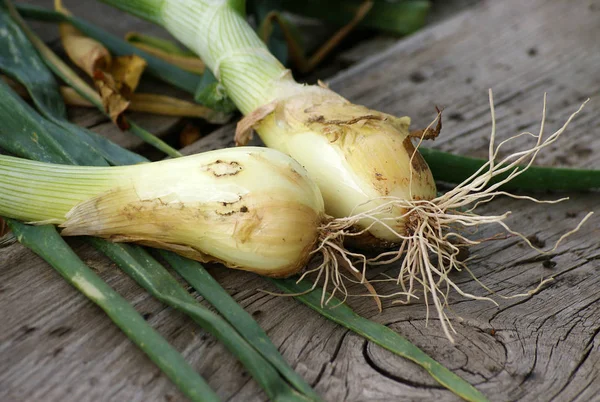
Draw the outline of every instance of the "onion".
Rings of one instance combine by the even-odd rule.
[[[272,149],[253,147],[230,148],[166,161],[119,167],[89,167],[58,165],[29,161],[0,155],[0,215],[39,224],[51,223],[59,225],[64,236],[81,235],[99,236],[115,241],[133,242],[170,250],[202,262],[217,261],[229,267],[246,270],[273,277],[289,276],[305,266],[317,241],[319,228],[325,216],[322,198],[318,188],[307,176],[306,171],[294,160]]]

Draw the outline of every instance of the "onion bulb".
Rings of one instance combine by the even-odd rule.
[[[318,239],[318,229],[324,218],[323,200],[318,188],[298,163],[282,153],[267,148],[242,147],[219,150],[172,160],[119,167],[92,167],[57,165],[30,161],[0,155],[0,215],[39,224],[51,223],[59,225],[63,236],[84,235],[97,236],[120,242],[133,242],[174,251],[184,256],[204,262],[217,261],[229,267],[246,270],[273,277],[288,276],[299,271],[305,266]]]
[[[322,192],[327,214],[339,218],[355,216],[388,203],[390,199],[413,200],[432,200],[436,195],[436,186],[431,172],[426,162],[413,145],[409,131],[410,117],[397,117],[353,104],[327,88],[278,83],[279,91],[276,100],[250,114],[239,123],[235,142],[244,144],[252,128],[256,129],[267,146],[277,149],[293,157],[305,167]],[[406,209],[392,205],[379,211],[377,222],[366,217],[354,222],[358,229],[367,229],[354,243],[383,246],[399,242],[395,232],[406,233]]]

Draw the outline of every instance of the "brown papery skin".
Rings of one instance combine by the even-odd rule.
[[[230,268],[245,270],[272,277],[283,277],[293,275],[304,267],[317,239],[319,225],[323,217],[311,207],[293,203],[285,197],[278,198],[273,195],[249,194],[232,203],[219,202],[196,204],[163,201],[159,199],[140,201],[133,191],[112,191],[77,206],[69,213],[69,219],[61,225],[63,235],[86,235],[102,237],[117,242],[132,242],[173,251],[200,262],[219,262]],[[258,254],[267,259],[283,259],[288,262],[267,268],[260,268],[240,262],[232,262],[231,256],[235,251]],[[213,248],[228,247],[229,253],[225,252],[220,255],[210,255],[200,250],[207,250],[208,245]],[[80,216],[84,218],[84,224],[77,223]],[[284,258],[291,254],[294,258]]]

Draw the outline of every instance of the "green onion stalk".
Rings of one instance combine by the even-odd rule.
[[[323,227],[315,250],[328,249],[319,270],[326,270],[324,278],[339,277],[338,268],[346,265],[365,284],[367,267],[401,260],[399,275],[392,279],[400,286],[408,301],[415,296],[416,288],[423,288],[426,302],[432,302],[438,312],[445,335],[451,340],[451,324],[444,311],[448,289],[452,288],[465,296],[478,299],[487,299],[463,292],[448,276],[449,272],[464,267],[459,257],[462,249],[485,241],[471,239],[462,234],[463,230],[486,224],[501,224],[508,232],[516,234],[504,222],[509,213],[492,216],[480,216],[474,211],[476,207],[506,193],[500,187],[519,176],[529,168],[540,150],[555,142],[579,110],[555,133],[544,137],[545,99],[540,130],[530,148],[499,158],[499,151],[506,141],[496,146],[493,99],[490,91],[492,126],[488,161],[473,174],[453,189],[438,197],[432,172],[417,149],[423,140],[436,134],[441,122],[438,115],[438,127],[410,132],[410,117],[397,117],[354,104],[323,85],[306,85],[296,82],[289,71],[273,56],[244,18],[244,0],[102,0],[107,3],[163,26],[181,42],[200,56],[245,117],[238,124],[236,142],[243,145],[255,130],[266,145],[287,154],[300,163],[319,187],[329,219]],[[349,252],[344,247],[348,244],[360,247],[385,249],[370,259],[359,252]],[[345,291],[336,281],[333,289]]]
[[[84,235],[102,237],[117,242],[133,242],[168,250],[202,262],[220,262],[229,267],[246,270],[272,277],[288,276],[296,273],[306,265],[319,234],[319,226],[324,215],[323,202],[319,190],[299,164],[276,150],[258,147],[238,147],[158,162],[126,166],[104,167],[62,165],[38,162],[0,155],[0,215],[39,225],[54,224],[60,226],[62,236]]]

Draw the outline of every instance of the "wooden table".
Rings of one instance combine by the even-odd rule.
[[[540,155],[539,164],[600,169],[600,1],[592,0],[483,1],[408,38],[330,78],[331,86],[353,101],[397,115],[411,115],[415,128],[427,125],[434,116],[434,104],[446,107],[444,132],[432,146],[457,153],[485,157],[491,124],[486,89],[494,89],[499,137],[506,138],[521,131],[536,131],[540,121],[543,93],[548,92],[548,132],[555,130],[588,96],[592,99],[557,144]],[[540,256],[515,238],[489,243],[472,251],[471,271],[500,296],[522,293],[536,287],[542,277],[553,276],[556,280],[531,297],[506,299],[496,296],[499,306],[451,295],[454,325],[458,332],[454,347],[444,338],[438,321],[431,318],[426,328],[424,304],[417,302],[407,306],[388,304],[381,315],[367,298],[350,301],[356,311],[401,333],[478,388],[493,401],[600,401],[600,216],[596,216],[549,255]],[[69,286],[46,263],[17,243],[0,251],[0,401],[167,401],[186,400],[173,384],[94,305]],[[291,298],[270,296],[258,290],[271,288],[258,276],[213,266],[210,272],[259,322],[288,361],[327,401],[456,400],[455,396],[438,385],[417,366],[386,351],[323,318]],[[225,401],[265,401],[265,395],[230,354],[189,319],[152,299],[108,260],[78,240],[69,242],[95,271],[142,312],[149,322],[192,363]],[[589,211],[600,212],[599,192],[567,194],[572,200],[552,206],[502,198],[481,209],[485,214],[512,210],[511,226],[548,248]],[[120,33],[134,20],[88,1],[71,6],[73,12]],[[93,112],[76,110],[72,118],[131,147],[138,145]],[[189,153],[231,145],[232,125],[221,128],[185,150]],[[178,120],[144,116],[142,122],[153,131],[169,132]],[[464,271],[453,278],[466,291],[485,296],[485,292]],[[56,41],[55,26],[38,27],[48,42]],[[499,228],[486,228],[482,234],[495,234]],[[136,22],[134,29],[145,29],[149,26]],[[559,194],[541,194],[540,198],[555,198]],[[347,57],[363,58],[352,50]],[[525,143],[516,141],[512,151]]]

